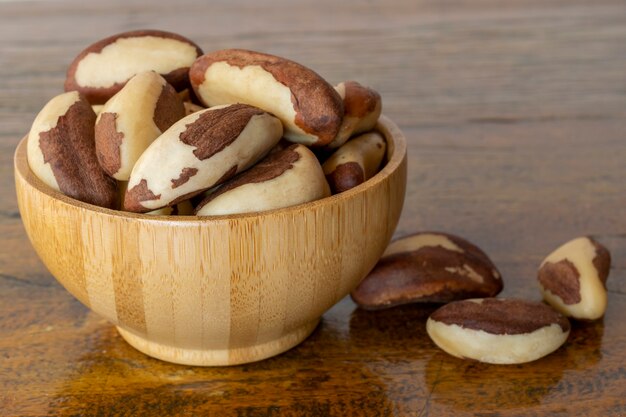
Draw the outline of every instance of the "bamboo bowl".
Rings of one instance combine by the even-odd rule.
[[[260,213],[202,218],[187,216],[151,216],[104,209],[74,200],[48,188],[30,171],[26,156],[26,139],[21,141],[15,154],[15,178],[19,208],[26,231],[37,253],[52,275],[72,294],[85,305],[114,324],[127,342],[145,354],[170,362],[194,365],[231,365],[256,361],[282,353],[304,340],[315,328],[323,313],[349,293],[373,267],[391,239],[402,209],[406,184],[406,141],[398,126],[382,116],[377,129],[386,136],[388,147],[387,163],[377,175],[360,186],[335,196],[297,206]]]

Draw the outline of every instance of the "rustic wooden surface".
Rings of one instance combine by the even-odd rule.
[[[626,138],[626,4],[622,1],[519,0],[514,2],[401,0],[340,2],[331,0],[246,2],[140,1],[87,2],[86,1],[0,2],[0,300],[0,416],[139,416],[220,415],[258,416],[517,415],[626,415]],[[609,308],[603,321],[575,325],[568,343],[554,354],[533,363],[516,366],[494,366],[455,359],[436,349],[426,335],[424,323],[433,306],[409,306],[376,313],[360,311],[346,298],[325,315],[319,328],[300,346],[276,358],[249,365],[226,368],[198,368],[173,365],[148,358],[127,345],[111,326],[75,301],[44,269],[25,236],[15,203],[11,154],[46,99],[61,91],[66,65],[83,46],[110,33],[145,27],[176,31],[197,41],[206,50],[239,46],[287,56],[312,67],[333,83],[353,78],[379,89],[384,99],[384,112],[399,124],[409,139],[409,181],[407,197],[397,236],[424,229],[449,231],[471,240],[488,252],[504,274],[504,295],[539,299],[534,273],[541,259],[561,242],[580,234],[592,234],[612,251],[614,260],[609,281]]]

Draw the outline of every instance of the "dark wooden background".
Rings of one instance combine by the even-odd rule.
[[[301,415],[305,416],[626,415],[626,1],[463,0],[309,1],[92,1],[0,1],[0,360],[0,415],[5,416],[256,416]],[[424,323],[433,306],[409,306],[374,313],[362,312],[347,298],[326,314],[320,327],[300,346],[276,358],[244,366],[211,369],[171,365],[144,356],[127,345],[111,326],[79,304],[45,271],[24,234],[14,196],[12,157],[14,148],[45,101],[61,91],[66,65],[84,46],[106,35],[138,28],[155,28],[178,32],[198,42],[206,51],[229,47],[249,48],[285,56],[310,66],[333,83],[353,78],[377,89],[383,96],[385,113],[399,124],[409,140],[409,186],[397,237],[419,230],[441,230],[464,236],[488,252],[504,274],[506,296],[540,299],[534,276],[541,259],[562,242],[579,235],[592,234],[612,251],[614,261],[609,280],[609,308],[603,321],[574,325],[568,344],[555,353],[534,363],[515,366],[495,366],[455,359],[436,349],[427,337]]]

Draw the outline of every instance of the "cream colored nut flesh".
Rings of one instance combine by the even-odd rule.
[[[196,209],[196,214],[201,216],[256,212],[291,206],[323,198],[330,195],[330,190],[316,156],[306,146],[294,144],[285,149],[272,153],[251,168],[224,184],[202,201]]]
[[[285,129],[285,137],[290,141],[307,145],[322,146],[332,141],[338,133],[343,115],[343,104],[341,98],[331,85],[313,71],[292,61],[271,55],[245,50],[229,49],[206,54],[196,60],[190,70],[191,83],[198,98],[207,106],[235,103],[246,103],[260,108],[273,114],[281,120]]]
[[[512,299],[485,298],[457,301],[445,305],[433,313],[429,318],[426,326],[428,334],[435,344],[447,353],[460,358],[465,358],[493,364],[516,364],[534,361],[555,351],[566,341],[570,331],[570,324],[566,318],[543,303]]]
[[[494,264],[482,250],[468,241],[457,236],[438,232],[422,232],[399,239],[391,243],[375,267],[351,293],[351,297],[361,308],[373,310],[387,308],[408,303],[427,302],[445,303],[455,300],[479,297],[493,297],[502,290],[503,284],[500,274]]]
[[[338,148],[346,142],[354,135],[372,130],[374,128],[382,110],[382,102],[380,94],[373,89],[363,86],[357,82],[353,81],[346,81],[335,86],[335,90],[339,93],[343,101],[344,107],[344,114],[340,128],[338,133],[334,140],[326,146],[330,149]]]
[[[465,249],[461,248],[458,243],[454,242],[450,235],[441,233],[429,232],[425,232],[421,233],[418,233],[395,240],[390,243],[383,254],[383,257],[399,253],[407,252],[426,247],[439,247],[445,250],[462,254],[465,253]]]
[[[136,74],[147,71],[154,71],[160,74],[177,90],[183,90],[189,86],[188,69],[195,59],[202,54],[202,50],[189,39],[173,33],[154,30],[139,30],[117,34],[101,40],[84,49],[69,66],[65,83],[65,91],[77,90],[84,94],[91,104],[101,104],[105,102],[124,86],[126,82]]]
[[[122,89],[106,102],[97,118],[95,126],[95,140],[98,159],[101,165],[110,176],[121,181],[128,181],[132,168],[141,155],[151,143],[174,123],[186,115],[183,103],[174,89],[160,75],[153,71],[146,71],[138,74],[131,78]]]
[[[542,263],[538,272],[538,281],[545,301],[565,315],[576,319],[589,320],[594,320],[603,316],[607,307],[607,292],[605,284],[609,274],[611,259],[609,251],[597,242],[589,237],[580,237],[567,242],[549,255]]]
[[[250,167],[264,156],[282,137],[282,125],[277,118],[257,108],[243,104],[218,106],[194,113],[178,121],[154,141],[141,156],[133,168],[124,201],[124,209],[128,211],[147,212],[178,203],[226,181],[238,173]]]
[[[27,143],[27,157],[30,168],[39,179],[52,188],[78,200],[103,207],[115,208],[117,193],[115,181],[107,176],[98,163],[95,150],[93,126],[95,122],[96,116],[91,106],[82,95],[75,91],[58,95],[49,101],[35,118],[29,133]]]
[[[324,162],[323,167],[324,173],[329,183],[333,193],[339,193],[352,188],[362,183],[372,177],[377,173],[385,154],[386,148],[386,142],[380,133],[376,132],[371,132],[359,136],[349,141],[338,149]]]

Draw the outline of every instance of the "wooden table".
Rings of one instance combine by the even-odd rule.
[[[90,2],[84,1],[0,2],[0,236],[0,416],[145,416],[236,415],[240,416],[537,415],[626,415],[626,6],[623,1],[520,0],[516,2],[395,0],[343,2],[332,0],[246,2],[140,1]],[[305,343],[278,357],[249,365],[226,368],[198,368],[168,364],[145,356],[127,345],[110,325],[75,301],[42,266],[24,234],[15,200],[12,169],[13,150],[46,100],[61,91],[67,63],[86,45],[111,33],[145,27],[176,31],[193,39],[207,50],[238,46],[286,56],[313,68],[333,83],[354,78],[382,92],[385,113],[401,126],[409,140],[409,186],[397,237],[422,229],[448,231],[474,241],[489,254],[502,271],[506,285],[502,295],[539,299],[535,270],[545,255],[563,242],[578,235],[592,234],[612,251],[614,261],[609,280],[609,307],[603,321],[575,324],[568,342],[557,352],[533,363],[515,366],[495,366],[456,359],[437,349],[425,334],[425,320],[434,306],[407,306],[379,312],[364,312],[346,298],[326,314],[321,325]]]

